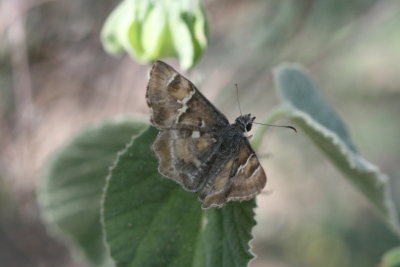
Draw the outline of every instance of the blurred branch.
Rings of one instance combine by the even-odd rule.
[[[25,21],[25,17],[22,10],[25,10],[23,0],[15,0],[13,1],[7,1],[2,3],[0,11],[3,19],[2,24],[4,28],[5,38],[9,45],[11,61],[12,72],[13,88],[17,113],[17,123],[22,127],[31,125],[34,109],[32,97],[32,85],[29,64],[28,54],[26,42]]]
[[[26,14],[31,8],[53,0],[26,1],[22,0],[14,0],[12,1],[4,1],[0,3],[0,38],[4,40],[6,44],[9,48],[12,72],[13,87],[17,116],[16,115],[18,126],[23,128],[31,126],[33,122],[35,110],[32,93],[32,85],[29,62],[27,42],[26,37],[25,22]]]
[[[3,15],[7,13],[5,12],[9,10],[7,6],[8,4],[9,6],[11,1],[8,2],[4,1],[5,2],[0,2],[0,14],[2,15],[0,18],[0,37],[4,35],[5,36],[6,35],[6,31],[10,28],[13,22],[13,19],[6,19],[4,18],[8,18],[9,15]],[[30,9],[49,2],[54,2],[57,0],[33,0],[29,1],[25,1],[25,3],[24,4],[20,6],[20,13],[25,16],[25,15]]]

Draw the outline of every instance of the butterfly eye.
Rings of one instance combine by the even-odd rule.
[[[250,124],[249,122],[246,126],[246,130],[247,132],[251,130],[252,126],[251,122]]]

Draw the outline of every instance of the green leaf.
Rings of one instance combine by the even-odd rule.
[[[70,243],[78,253],[83,255],[92,266],[114,266],[103,243],[102,230],[100,222],[100,201],[109,167],[117,157],[117,152],[123,149],[133,136],[143,131],[145,124],[132,119],[125,118],[111,120],[88,127],[81,131],[66,144],[53,154],[45,167],[44,175],[38,192],[42,213],[47,223],[54,233]]]
[[[205,211],[208,223],[204,235],[205,242],[206,260],[207,266],[211,267],[214,266],[224,267],[239,266],[247,266],[247,263],[253,258],[253,254],[250,252],[249,241],[252,239],[251,230],[255,225],[254,214],[255,202],[254,199],[246,202],[231,202],[229,203],[221,209],[213,209]]]
[[[171,37],[177,53],[179,55],[180,63],[183,69],[187,69],[193,66],[195,56],[194,54],[196,43],[192,39],[190,29],[191,25],[186,22],[183,18],[187,13],[184,13],[182,9],[182,3],[174,2],[173,6],[169,11],[169,21],[171,32]]]
[[[192,0],[190,1],[172,2],[169,8],[169,22],[172,40],[180,60],[180,64],[183,69],[189,69],[198,61],[207,45],[207,22],[204,11],[201,4],[198,0]]]
[[[118,266],[190,266],[196,253],[199,235],[202,225],[202,212],[196,195],[186,192],[178,185],[170,180],[160,177],[157,170],[158,163],[150,147],[157,135],[157,130],[151,127],[143,134],[130,143],[120,155],[116,164],[111,171],[105,192],[103,206],[103,218],[107,241],[110,248],[111,254]]]
[[[245,266],[252,256],[249,252],[249,242],[251,238],[251,230],[255,223],[253,214],[254,200],[241,203],[230,203],[221,209],[201,210],[197,195],[183,190],[181,186],[170,180],[160,176],[157,170],[158,162],[150,148],[157,135],[158,131],[151,126],[146,132],[132,141],[120,155],[108,178],[107,185],[105,190],[102,213],[106,238],[112,256],[118,267],[127,266],[199,266]]]
[[[384,267],[400,267],[400,246],[389,251],[384,254],[383,259],[381,266]]]
[[[192,38],[194,45],[194,50],[195,54],[193,60],[193,65],[197,63],[197,62],[201,57],[204,51],[207,46],[208,40],[208,27],[206,15],[205,11],[202,5],[199,4],[195,6],[194,12],[194,16],[191,17],[191,26],[189,29],[191,30]]]
[[[165,57],[174,56],[175,52],[172,44],[170,38],[171,40],[170,32],[168,28],[167,14],[164,5],[158,4],[153,7],[146,18],[143,23],[142,32],[142,42],[145,52],[143,55],[143,60],[152,59],[156,59],[161,57]]]
[[[321,96],[317,87],[299,66],[284,64],[274,71],[276,86],[285,104],[285,107],[289,116],[325,154],[338,169],[347,177],[349,181],[359,189],[365,196],[384,216],[393,228],[393,229],[399,233],[398,217],[394,208],[394,203],[390,194],[388,181],[388,177],[383,173],[374,165],[358,154],[345,125],[339,116]]]
[[[117,54],[123,52],[125,46],[121,40],[124,36],[119,33],[118,29],[122,29],[123,33],[129,25],[127,26],[122,26],[127,24],[126,23],[130,24],[133,18],[132,17],[133,13],[130,14],[126,11],[129,10],[131,6],[130,2],[126,1],[123,1],[116,7],[110,15],[105,23],[101,32],[101,40],[104,48],[108,53],[113,54]]]
[[[207,22],[204,10],[201,1],[197,0],[148,0],[144,1],[138,0],[123,0],[110,15],[103,27],[101,35],[102,42],[106,51],[113,54],[122,52],[124,50],[128,52],[132,57],[142,63],[150,62],[157,59],[171,57],[177,57],[183,69],[187,69],[193,66],[200,58],[207,45]]]

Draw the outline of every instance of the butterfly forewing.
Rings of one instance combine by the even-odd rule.
[[[150,75],[146,96],[147,102],[152,111],[151,121],[157,128],[166,129],[175,127],[193,129],[197,128],[202,131],[208,130],[214,127],[220,127],[230,124],[225,116],[212,105],[197,89],[192,83],[181,75],[168,65],[160,61],[156,61],[153,66]]]
[[[163,175],[174,180],[183,186],[187,191],[198,191],[202,186],[207,178],[205,173],[215,153],[216,134],[218,130],[230,124],[225,116],[214,107],[197,89],[192,83],[178,73],[170,66],[158,60],[153,66],[150,75],[146,96],[148,104],[152,111],[151,121],[153,125],[162,130],[153,145],[153,149],[159,159],[159,172]]]

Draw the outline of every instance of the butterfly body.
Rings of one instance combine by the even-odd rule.
[[[251,130],[252,123],[254,119],[250,114],[239,116],[232,125],[222,113],[211,104],[196,88],[192,83],[178,73],[172,67],[158,60],[152,67],[146,95],[147,102],[152,111],[151,123],[161,131],[153,145],[153,149],[159,160],[159,172],[164,176],[173,180],[182,185],[185,190],[193,192],[201,191],[199,198],[202,203],[202,208],[219,207],[232,200],[247,200],[256,196],[264,188],[266,181],[266,175],[248,141],[247,132]]]

